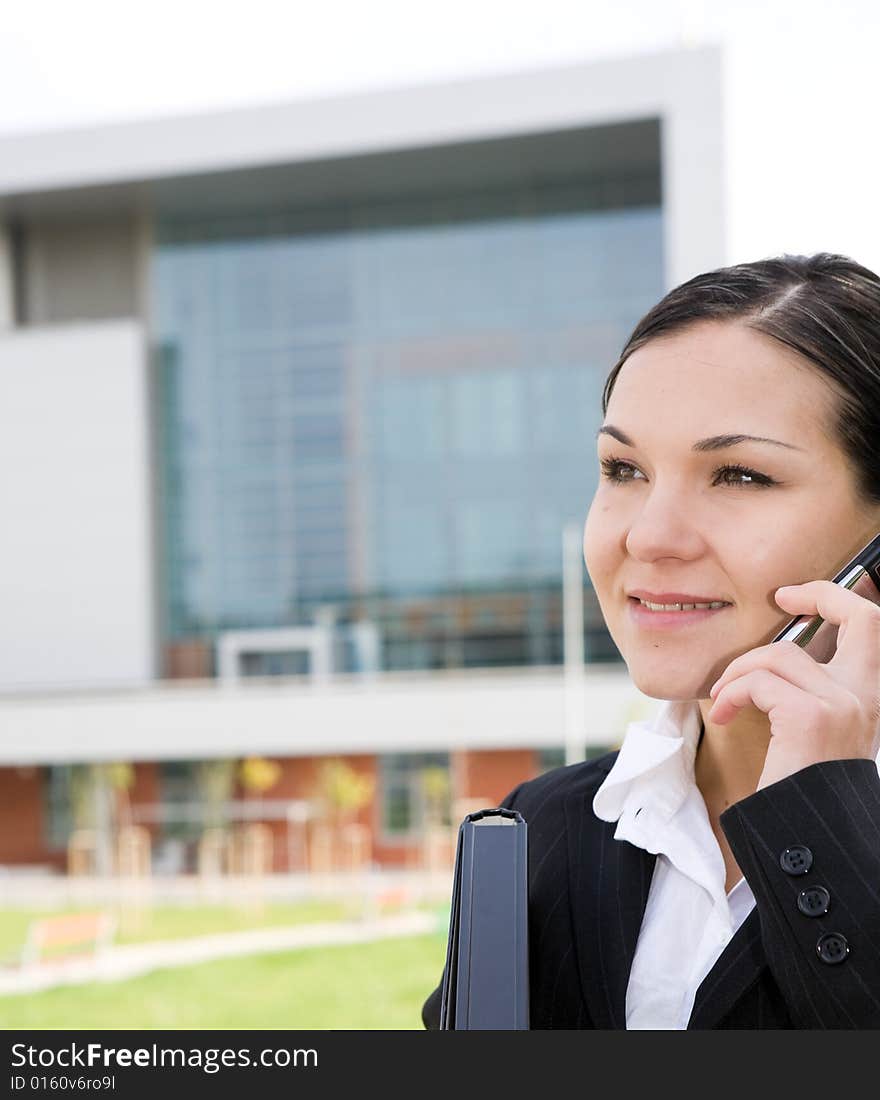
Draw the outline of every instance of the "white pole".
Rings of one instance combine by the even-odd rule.
[[[563,639],[565,718],[565,764],[572,764],[585,759],[584,689],[583,588],[582,532],[578,523],[568,523],[563,530],[562,548],[563,564]]]
[[[96,857],[96,874],[100,877],[107,877],[113,872],[112,844],[111,791],[106,772],[106,765],[92,764],[93,792],[95,811]]]

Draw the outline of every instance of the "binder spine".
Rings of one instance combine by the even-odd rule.
[[[461,824],[458,837],[452,907],[441,1006],[440,1029],[469,1030],[525,1030],[529,1028],[528,947],[527,825],[518,812],[500,808],[468,815]]]

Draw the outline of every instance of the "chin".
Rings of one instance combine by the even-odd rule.
[[[711,685],[716,677],[697,680],[693,676],[672,674],[667,670],[639,670],[628,666],[631,680],[637,689],[647,697],[659,700],[689,700],[708,699]]]

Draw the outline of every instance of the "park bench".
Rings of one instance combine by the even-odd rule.
[[[116,918],[109,913],[99,911],[62,914],[38,918],[31,922],[21,956],[21,966],[26,967],[86,956],[97,957],[111,944],[116,928]]]

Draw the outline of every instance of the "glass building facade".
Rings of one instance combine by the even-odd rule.
[[[595,163],[584,177],[512,179],[469,189],[466,179],[438,194],[389,195],[205,218],[167,218],[161,221],[153,268],[154,320],[161,434],[166,644],[212,644],[222,630],[306,625],[329,604],[340,626],[366,620],[378,629],[380,667],[394,669],[555,663],[561,659],[561,533],[566,522],[582,524],[596,484],[595,442],[604,379],[636,321],[664,292],[659,168],[602,173]],[[606,661],[619,655],[601,624],[585,575],[589,658]],[[305,672],[304,654],[248,658],[251,674]],[[340,629],[336,663],[343,670],[356,670],[359,652]]]

